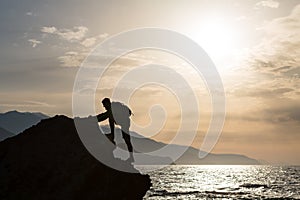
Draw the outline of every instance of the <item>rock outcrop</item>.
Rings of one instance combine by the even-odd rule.
[[[0,199],[29,199],[33,200],[38,199],[48,200],[59,199],[126,199],[130,200],[137,199],[142,199],[146,192],[151,187],[151,182],[148,175],[142,175],[138,173],[128,173],[115,170],[103,164],[94,158],[86,149],[83,145],[76,131],[74,120],[64,116],[56,116],[52,118],[45,119],[16,136],[0,142]],[[120,160],[115,160],[122,165],[128,165],[133,168],[131,165]]]

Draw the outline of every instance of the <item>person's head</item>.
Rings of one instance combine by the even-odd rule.
[[[109,98],[104,98],[102,101],[102,103],[106,110],[109,110],[111,107],[111,102]]]

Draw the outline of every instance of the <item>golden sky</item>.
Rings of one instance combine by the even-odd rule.
[[[1,44],[0,63],[0,111],[18,110],[23,111],[38,111],[49,115],[62,114],[72,116],[72,94],[75,77],[81,63],[98,44],[112,36],[126,30],[144,27],[155,27],[169,29],[185,35],[203,47],[215,64],[223,82],[226,98],[226,118],[222,134],[213,152],[218,153],[237,153],[276,163],[300,164],[300,132],[300,68],[299,64],[300,54],[300,2],[296,0],[282,1],[273,0],[175,1],[73,1],[69,0],[55,1],[24,1],[17,3],[6,0],[1,3],[0,40]],[[99,101],[104,97],[111,96],[117,82],[127,72],[149,63],[155,63],[169,67],[186,79],[198,99],[199,121],[196,137],[192,146],[199,148],[209,125],[212,110],[209,92],[202,77],[198,75],[189,63],[175,55],[160,50],[140,50],[123,56],[114,62],[99,82],[95,100],[96,112],[104,111]],[[175,95],[162,85],[149,84],[140,87],[131,97],[129,104],[135,114],[132,118],[133,122],[132,129],[159,141],[170,142],[180,125],[180,103],[189,104],[189,102],[178,102]],[[161,104],[165,110],[156,110],[155,104]],[[130,81],[124,85],[123,91],[130,89]],[[177,88],[181,87],[177,80],[173,80]],[[190,107],[190,113],[196,108]],[[172,74],[167,78],[172,79]]]

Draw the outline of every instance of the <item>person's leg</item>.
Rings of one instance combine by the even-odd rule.
[[[125,125],[121,126],[122,134],[123,139],[124,139],[128,149],[130,157],[129,158],[127,161],[132,162],[134,162],[133,152],[133,148],[131,142],[131,140],[129,132],[129,126],[123,126]]]
[[[122,136],[127,146],[130,156],[128,160],[126,160],[132,162],[134,161],[133,152],[133,148],[131,142],[130,134],[129,131],[130,123],[130,119],[128,116],[127,118],[123,118],[120,124],[122,132]]]
[[[130,137],[129,132],[129,128],[125,129],[127,128],[122,127],[122,136],[125,141],[126,144],[129,152],[133,152],[133,148],[132,146]]]
[[[115,134],[114,136],[115,128],[115,123],[113,117],[109,117],[109,124],[111,132],[109,138],[110,136],[110,140],[115,144],[114,140]]]

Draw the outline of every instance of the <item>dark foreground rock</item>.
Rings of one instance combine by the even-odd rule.
[[[4,129],[5,128],[0,127],[0,141],[5,140],[7,138],[15,136],[14,134]]]
[[[0,143],[0,199],[29,199],[33,200],[37,199],[41,199],[45,200],[50,199],[87,199],[91,200],[96,199],[126,199],[130,200],[137,199],[142,199],[146,192],[151,186],[149,175],[142,175],[138,173],[127,173],[118,171],[108,167],[95,159],[85,148],[81,142],[75,128],[73,120],[64,116],[56,116],[52,118],[43,120],[38,124],[26,130],[22,133],[12,138],[8,138]],[[120,160],[115,160],[124,166],[126,163]]]

